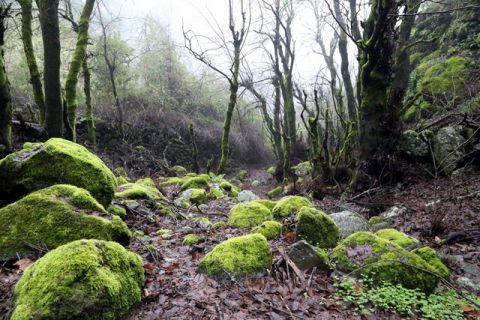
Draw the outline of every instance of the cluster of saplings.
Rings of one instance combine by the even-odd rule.
[[[54,137],[44,143],[26,143],[22,149],[0,160],[0,193],[3,201],[10,204],[0,207],[0,260],[5,261],[42,252],[48,252],[27,269],[15,287],[15,307],[11,319],[119,319],[126,315],[141,299],[141,291],[144,281],[143,258],[127,249],[132,234],[123,220],[127,214],[125,208],[142,198],[154,203],[158,213],[174,214],[173,207],[149,177],[131,184],[123,174],[116,176],[99,158],[80,145]],[[384,229],[374,233],[366,231],[346,234],[341,231],[332,217],[316,209],[309,199],[298,196],[286,196],[277,201],[263,199],[241,199],[238,188],[219,176],[187,173],[185,169],[176,167],[176,177],[158,179],[159,186],[177,185],[184,191],[175,201],[175,206],[199,206],[207,201],[225,197],[236,198],[241,201],[230,209],[228,226],[247,230],[245,235],[228,239],[214,247],[199,263],[198,270],[222,282],[264,275],[272,266],[271,241],[281,236],[285,218],[295,216],[295,233],[297,242],[289,248],[289,254],[301,266],[307,255],[319,270],[329,272],[335,268],[342,271],[359,270],[359,274],[368,276],[376,283],[390,282],[429,293],[434,290],[439,279],[449,277],[449,272],[432,248],[420,246],[417,240],[393,229]],[[184,244],[194,243],[201,235],[189,235]],[[311,268],[312,264],[303,267]]]

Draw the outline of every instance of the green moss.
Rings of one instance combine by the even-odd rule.
[[[183,183],[184,179],[185,178],[174,177],[171,177],[167,178],[159,178],[159,187],[166,187],[174,185],[180,185]]]
[[[153,186],[146,183],[141,183],[138,182],[134,183],[129,183],[122,185],[118,187],[115,193],[115,198],[130,199],[135,199],[156,200],[165,200],[165,198],[161,192],[153,185]]]
[[[404,248],[406,248],[417,245],[419,241],[409,236],[404,233],[397,230],[390,228],[386,228],[388,229],[382,229],[376,232],[376,235],[381,238],[389,240]]]
[[[183,166],[177,165],[173,167],[172,168],[172,169],[178,177],[185,177],[188,172]]]
[[[371,225],[377,224],[380,223],[385,222],[385,218],[381,216],[375,216],[371,217],[368,221],[368,224]]]
[[[121,185],[129,183],[129,180],[122,176],[121,177],[117,177],[117,181],[119,185]]]
[[[431,64],[428,68],[424,67],[426,70],[419,84],[420,88],[423,92],[435,95],[441,95],[447,93],[451,94],[460,89],[468,82],[469,76],[468,70],[471,63],[472,63],[471,59],[458,56],[454,56],[446,60],[441,60],[435,63]],[[420,70],[423,66],[419,66]]]
[[[107,210],[107,211],[113,215],[117,216],[123,219],[125,219],[127,214],[126,213],[126,209],[123,207],[118,206],[114,205],[110,205]]]
[[[421,257],[424,260],[435,270],[437,274],[446,279],[450,278],[450,273],[447,267],[443,264],[435,250],[429,247],[421,247],[423,248],[418,248],[412,251],[414,253]]]
[[[271,190],[267,193],[267,196],[270,198],[274,198],[281,195],[283,192],[283,187],[279,186]]]
[[[211,188],[209,192],[208,193],[208,198],[211,199],[220,199],[226,196],[225,195],[221,190],[215,188]]]
[[[15,307],[11,320],[44,319],[65,319],[106,320],[123,318],[133,306],[141,302],[141,290],[144,280],[143,263],[141,257],[128,251],[117,243],[95,240],[78,240],[62,246],[48,253],[27,269],[15,287]]]
[[[196,177],[191,177],[184,180],[181,186],[182,191],[183,190],[192,189],[204,189],[208,190],[209,189],[208,180],[208,176],[206,177],[202,176],[198,176]]]
[[[114,169],[113,172],[117,178],[123,177],[127,180],[129,180],[128,175],[126,171],[123,167],[118,167]]]
[[[191,190],[190,198],[190,202],[193,204],[198,205],[206,202],[207,198],[207,192],[203,189],[188,189]]]
[[[192,221],[197,223],[201,225],[203,227],[208,227],[212,225],[212,223],[208,218],[204,217],[196,217],[198,218],[194,218]]]
[[[168,229],[161,229],[157,231],[156,234],[160,236],[165,235],[172,233],[172,230]]]
[[[233,186],[230,182],[226,181],[222,181],[224,182],[220,183],[220,187],[224,190],[228,192],[231,192],[234,187]]]
[[[297,224],[296,225],[296,237],[300,240],[304,240],[313,245],[323,248],[330,248],[335,246],[339,239],[339,230],[333,219],[321,211],[311,207],[302,207],[296,217]]]
[[[276,204],[276,202],[271,200],[265,199],[261,199],[259,200],[255,200],[251,201],[254,203],[258,203],[265,206],[266,207],[270,210],[273,210]]]
[[[199,265],[199,271],[206,273],[211,276],[220,280],[231,280],[231,278],[238,279],[255,277],[264,274],[269,267],[270,269],[272,262],[272,255],[271,250],[265,237],[260,234],[250,234],[248,235],[231,238],[221,243],[212,249],[201,261]]]
[[[146,177],[148,178],[143,178],[136,181],[135,183],[138,184],[144,185],[149,187],[156,188],[156,185],[152,178]]]
[[[411,289],[417,288],[424,292],[431,293],[435,288],[439,279],[427,272],[436,272],[428,263],[419,256],[402,248],[398,245],[386,239],[381,238],[370,232],[358,232],[349,236],[341,242],[333,251],[331,257],[339,269],[346,272],[355,271],[361,275],[372,279],[375,284],[380,284],[384,282],[388,282],[394,284],[398,284]]]
[[[266,169],[266,171],[267,173],[273,176],[274,175],[276,170],[274,166],[272,166]]]
[[[293,167],[292,168],[297,176],[302,177],[306,176],[306,175],[310,174],[313,168],[311,162],[309,161],[306,161],[302,162]]]
[[[106,212],[104,208],[85,190],[69,185],[56,185],[32,193],[18,201],[5,207],[0,210],[0,260],[26,255],[32,252],[34,247],[52,249],[71,241],[84,238],[89,238],[118,241],[123,244],[128,244],[130,237],[130,232],[124,222],[118,217]]]
[[[182,242],[183,245],[194,245],[199,243],[204,240],[203,237],[200,236],[195,234],[189,234],[185,236]]]
[[[260,224],[265,221],[274,219],[273,218],[271,211],[266,207],[258,203],[250,202],[246,202],[235,205],[230,211],[228,221],[229,225],[239,228],[243,228],[255,226]]]
[[[306,198],[299,196],[288,196],[279,200],[273,209],[272,212],[275,218],[281,218],[289,216],[290,214],[294,214],[299,211],[303,206],[312,207],[312,203]]]
[[[210,230],[215,230],[223,228],[224,228],[228,225],[223,221],[220,221],[213,223],[210,228],[212,229]]]
[[[238,180],[242,182],[245,181],[248,175],[248,172],[245,170],[241,170],[238,174]]]
[[[0,193],[10,200],[15,200],[30,192],[57,184],[70,184],[85,189],[104,206],[108,207],[113,197],[117,182],[116,178],[107,166],[95,155],[82,146],[66,140],[57,138],[53,138],[42,144],[32,144],[15,153],[11,154],[0,161]]]
[[[266,237],[267,240],[271,240],[277,238],[281,235],[282,229],[282,224],[278,222],[274,221],[265,221],[260,225],[252,229],[251,233],[257,233],[261,234]]]

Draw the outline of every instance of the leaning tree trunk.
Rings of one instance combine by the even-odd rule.
[[[46,107],[45,114],[45,129],[50,137],[63,137],[64,132],[63,109],[60,75],[61,57],[60,33],[58,12],[59,0],[37,0],[39,12],[40,24],[42,31],[42,38],[44,46],[44,81],[45,103]]]
[[[362,43],[362,49],[359,64],[360,72],[359,83],[360,87],[361,111],[360,125],[361,133],[360,139],[361,155],[365,172],[378,175],[384,168],[389,157],[394,151],[398,133],[398,116],[389,107],[387,101],[388,92],[391,82],[394,29],[396,20],[394,17],[398,10],[395,0],[373,0],[370,14],[365,23],[365,28]]]
[[[25,57],[28,65],[30,76],[30,81],[33,90],[34,100],[39,110],[40,118],[40,124],[44,126],[45,118],[45,99],[41,79],[35,54],[35,52],[32,40],[32,0],[18,0],[21,7],[22,24],[21,29],[22,39]]]
[[[4,38],[6,26],[5,25],[5,20],[8,16],[10,6],[5,7],[1,5],[0,10],[0,156],[11,151],[12,145],[12,107],[10,89],[10,85],[6,73],[4,55]]]
[[[77,91],[76,89],[78,80],[78,76],[83,63],[85,61],[86,51],[88,44],[88,33],[90,18],[93,11],[95,0],[87,0],[83,9],[78,26],[77,42],[74,54],[72,59],[67,77],[65,88],[65,97],[66,103],[65,107],[68,115],[68,126],[66,130],[67,134],[67,138],[71,139],[72,141],[76,141],[76,117],[77,101],[76,97]]]

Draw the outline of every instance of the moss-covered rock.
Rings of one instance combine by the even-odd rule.
[[[267,240],[271,240],[277,238],[281,235],[282,229],[282,224],[276,221],[265,221],[260,225],[252,229],[251,233],[257,233],[261,234],[266,237]]]
[[[261,204],[253,202],[245,202],[235,205],[230,211],[228,221],[229,225],[239,228],[243,228],[255,226],[260,224],[265,221],[272,220],[273,218],[271,211],[266,207]]]
[[[215,230],[223,228],[224,228],[228,225],[223,221],[219,221],[214,223],[213,223],[210,228],[211,230]]]
[[[469,75],[468,69],[472,64],[472,60],[468,58],[458,56],[454,56],[445,60],[440,59],[433,61],[429,61],[424,65],[420,65],[417,69],[424,72],[419,84],[419,88],[425,93],[432,95],[437,95],[452,94],[462,88],[467,83]]]
[[[182,242],[183,245],[194,245],[199,243],[204,240],[203,237],[200,236],[196,234],[189,234],[185,236]]]
[[[209,189],[208,180],[208,176],[209,175],[205,176],[200,176],[190,177],[188,178],[183,180],[181,187],[182,190],[193,189],[203,189],[207,190]]]
[[[281,195],[283,192],[283,187],[279,186],[273,189],[266,193],[269,198],[274,198]]]
[[[0,195],[8,200],[14,201],[31,192],[57,184],[70,184],[86,190],[105,207],[109,205],[114,195],[114,191],[117,185],[117,179],[108,167],[95,155],[82,146],[69,141],[57,138],[53,138],[44,143],[26,144],[23,149],[9,155],[0,161]]]
[[[421,247],[423,248],[418,248],[412,251],[412,252],[416,254],[422,258],[433,268],[434,268],[437,274],[446,279],[450,278],[450,272],[447,267],[443,264],[439,256],[435,250],[429,247]]]
[[[266,170],[267,173],[273,176],[274,174],[275,176],[275,172],[276,170],[274,166],[270,166],[272,167],[268,167]]]
[[[301,208],[306,206],[308,207],[312,207],[312,203],[306,198],[299,196],[288,196],[279,200],[275,206],[272,210],[273,215],[277,218],[281,218],[289,216],[290,214],[294,214],[298,212]]]
[[[269,210],[273,210],[276,204],[276,202],[271,200],[265,199],[261,199],[252,201],[254,203],[258,203],[263,205],[269,209]]]
[[[110,205],[107,210],[107,211],[113,215],[117,216],[123,219],[127,218],[126,217],[126,209],[123,207],[115,205]]]
[[[386,229],[377,230],[376,235],[384,239],[390,240],[391,241],[404,248],[410,248],[418,244],[418,240],[415,239],[407,235],[406,234],[395,229],[390,228],[386,228]]]
[[[224,181],[220,183],[220,188],[221,188],[226,191],[229,192],[231,192],[234,187],[231,183],[227,181]]]
[[[141,302],[141,290],[144,280],[143,262],[140,256],[128,251],[117,243],[97,240],[78,240],[62,246],[48,253],[27,269],[15,287],[15,303],[16,307],[10,319],[15,320],[44,319],[63,319],[106,320],[123,318],[133,306]]]
[[[197,205],[201,204],[206,202],[207,198],[207,192],[203,189],[188,189],[191,190],[190,201],[192,204]]]
[[[318,271],[330,271],[331,265],[329,260],[328,255],[325,250],[311,245],[305,241],[302,240],[295,243],[289,247],[287,253],[291,260],[296,264],[299,269],[303,270],[307,270],[316,267]]]
[[[210,276],[220,280],[232,280],[231,278],[237,279],[250,278],[264,274],[269,267],[270,269],[272,262],[272,253],[266,238],[260,234],[250,234],[248,235],[231,238],[221,243],[212,249],[201,261],[199,265],[199,271],[207,274]]]
[[[306,162],[302,162],[293,167],[292,168],[292,169],[298,177],[302,177],[306,176],[311,173],[312,169],[313,169],[312,165],[310,161],[304,161]]]
[[[248,176],[248,171],[244,170],[240,170],[242,171],[239,171],[238,176],[237,175],[238,180],[242,182],[245,181]]]
[[[339,239],[339,230],[333,219],[323,212],[311,207],[302,207],[296,217],[297,224],[296,225],[296,237],[300,240],[305,240],[310,244],[324,248],[330,248],[335,247]]]
[[[351,235],[339,243],[339,244],[333,251],[331,257],[339,269],[346,272],[350,272],[356,270],[361,275],[369,277],[374,283],[379,284],[386,282],[394,284],[400,284],[405,287],[412,289],[416,288],[428,293],[432,292],[435,288],[438,281],[437,277],[428,272],[437,273],[434,268],[417,254],[408,251],[391,241],[381,238],[370,232],[359,232]]]
[[[124,222],[117,216],[113,216],[109,213],[85,190],[69,185],[56,185],[32,193],[12,204],[0,209],[0,260],[12,258],[18,255],[23,256],[33,252],[34,247],[53,249],[68,242],[79,239],[90,238],[105,240],[113,240],[127,245],[130,238],[130,232]]]
[[[141,179],[134,183],[129,183],[122,185],[118,187],[115,193],[115,198],[129,199],[133,199],[157,200],[166,200],[162,193],[157,189],[154,183],[151,179]]]
[[[176,176],[179,177],[185,177],[188,172],[185,167],[178,165],[176,165],[172,167],[173,172],[175,172]]]

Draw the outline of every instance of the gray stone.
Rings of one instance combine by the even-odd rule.
[[[458,166],[465,155],[463,146],[466,140],[461,134],[462,128],[461,126],[450,126],[439,129],[434,138],[434,155],[437,166],[447,174],[451,175]]]
[[[410,156],[416,158],[422,158],[428,156],[430,153],[430,148],[426,138],[421,134],[418,133],[413,130],[407,130],[401,135],[399,143],[399,147],[401,151]]]
[[[480,291],[480,284],[478,284],[471,280],[470,278],[466,277],[458,277],[456,281],[459,286],[470,291],[472,291],[475,293],[479,293]]]
[[[408,209],[402,206],[393,206],[388,208],[384,212],[379,215],[386,220],[392,220],[403,213]]]
[[[369,226],[368,222],[364,217],[357,213],[350,211],[343,211],[335,213],[329,215],[335,222],[339,229],[340,238],[344,238],[353,233],[361,231],[369,231]]]
[[[251,191],[249,190],[243,190],[238,194],[237,199],[240,202],[246,202],[255,200],[259,200],[260,198]]]
[[[306,270],[311,269],[315,267],[319,270],[330,270],[330,266],[328,262],[328,258],[326,252],[307,243],[307,242],[303,240],[295,243],[289,247],[287,253],[289,257],[295,264],[300,270]]]

